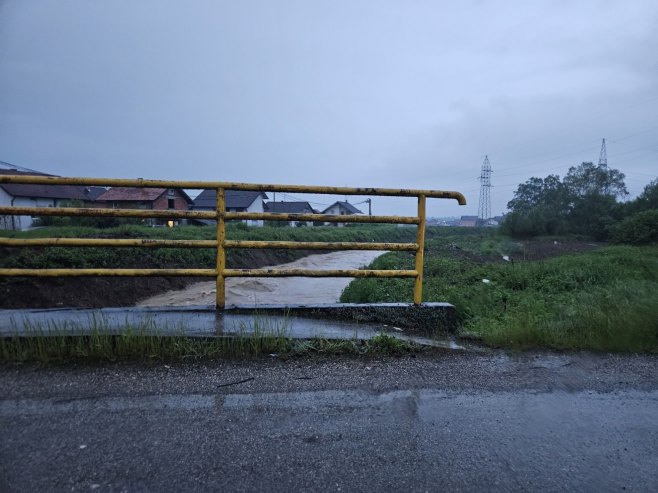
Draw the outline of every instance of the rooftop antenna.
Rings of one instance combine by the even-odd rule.
[[[487,220],[491,218],[491,198],[490,194],[492,169],[487,155],[484,160],[481,171],[480,177],[478,178],[481,182],[478,212],[478,220],[481,225],[485,225]]]
[[[603,138],[600,153],[599,161],[598,163],[599,167],[607,167],[607,153],[606,149],[605,138]]]

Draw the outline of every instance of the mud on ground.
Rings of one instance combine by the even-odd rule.
[[[182,289],[193,283],[208,280],[208,278],[156,277],[127,278],[115,277],[73,277],[71,278],[0,278],[0,309],[41,308],[93,308],[131,306],[142,300],[167,291]],[[302,250],[294,250],[282,251],[253,249],[229,263],[229,268],[258,268],[305,256],[313,252]]]

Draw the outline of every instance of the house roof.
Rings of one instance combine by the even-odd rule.
[[[353,205],[346,201],[338,201],[328,207],[323,211],[322,210],[323,215],[328,210],[336,205],[344,209],[351,214],[362,214],[363,212],[355,207]]]
[[[263,199],[268,199],[267,193],[255,191],[244,191],[226,190],[226,208],[247,208],[256,200],[260,197]],[[204,189],[194,200],[194,208],[211,209],[216,209],[217,192],[213,189]]]
[[[92,187],[87,187],[89,200],[93,201],[97,200],[99,196],[106,192],[107,188],[98,186],[90,186]]]
[[[461,221],[476,221],[478,220],[478,216],[461,216]]]
[[[96,198],[97,201],[113,201],[117,202],[124,201],[137,201],[150,202],[157,199],[166,192],[166,188],[127,187],[112,187]],[[189,203],[193,203],[192,199],[182,190],[177,190],[186,200]]]
[[[102,201],[154,201],[163,194],[167,190],[164,188],[145,188],[123,187],[114,187],[109,189],[104,193],[99,196],[97,200]]]
[[[58,199],[80,200],[87,201],[93,200],[106,190],[102,187],[87,187],[76,185],[25,184],[3,183],[0,187],[6,191],[9,195],[16,197]],[[26,172],[14,170],[9,170],[1,169],[0,175],[21,175],[44,176],[56,176],[37,172]]]
[[[315,213],[315,210],[311,207],[309,203],[305,201],[293,202],[287,202],[284,201],[280,202],[267,202],[264,208],[266,212],[277,213]]]

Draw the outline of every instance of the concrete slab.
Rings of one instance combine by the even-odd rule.
[[[454,307],[441,303],[420,306],[397,304],[332,304],[307,306],[301,305],[230,306],[224,311],[216,311],[213,306],[160,307],[156,308],[139,307],[92,309],[56,309],[0,310],[0,336],[29,335],[40,335],[44,336],[56,334],[83,335],[95,331],[114,334],[119,334],[130,328],[137,330],[166,335],[182,334],[191,337],[206,337],[271,333],[293,338],[356,339],[368,339],[384,332],[400,338],[434,346],[460,348],[447,334],[448,322],[454,320]]]

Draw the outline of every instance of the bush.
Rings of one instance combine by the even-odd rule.
[[[611,228],[612,241],[615,243],[622,243],[634,245],[648,244],[658,242],[658,209],[653,209],[636,213],[625,219],[620,223]]]

